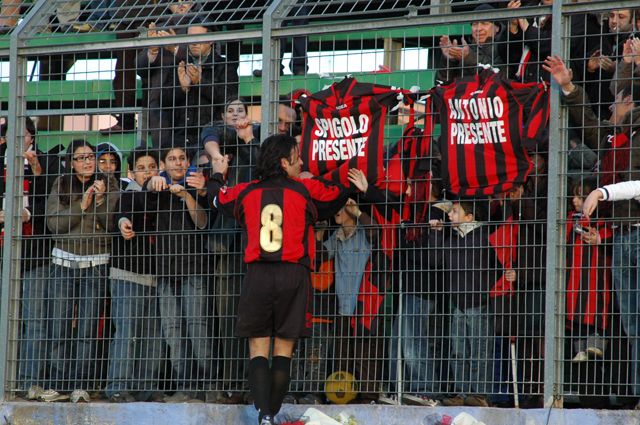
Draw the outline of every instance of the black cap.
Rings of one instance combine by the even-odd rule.
[[[490,4],[485,3],[478,6],[474,9],[474,11],[493,10],[495,10],[495,8]]]

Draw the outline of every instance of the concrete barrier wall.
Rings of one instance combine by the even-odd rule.
[[[256,413],[252,406],[231,406],[207,404],[176,404],[142,403],[119,404],[97,403],[75,405],[67,403],[37,403],[14,402],[0,404],[0,425],[114,425],[118,424],[135,425],[253,425],[257,424]],[[343,411],[347,411],[357,419],[359,425],[422,425],[424,417],[435,412],[454,417],[461,412],[466,412],[488,425],[627,425],[640,424],[640,411],[587,410],[583,409],[532,409],[526,410],[487,408],[450,408],[402,407],[370,405],[333,406],[316,406],[323,412],[334,417]],[[279,419],[285,416],[298,417],[310,406],[285,405]]]

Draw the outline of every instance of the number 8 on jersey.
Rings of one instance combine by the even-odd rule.
[[[276,252],[282,248],[283,238],[283,232],[282,228],[283,218],[283,213],[281,207],[276,204],[268,204],[262,209],[261,214],[260,247],[267,252]]]

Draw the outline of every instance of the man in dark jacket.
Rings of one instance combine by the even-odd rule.
[[[175,81],[174,90],[175,108],[173,114],[174,142],[194,147],[199,145],[200,137],[200,129],[220,116],[224,110],[227,99],[236,99],[238,91],[238,76],[228,65],[223,57],[216,52],[212,42],[205,42],[179,46],[175,56]],[[210,28],[202,23],[192,23],[188,30],[189,35],[201,35],[210,32]]]
[[[463,37],[460,41],[452,40],[446,35],[440,37],[440,46],[442,54],[436,80],[448,83],[459,77],[476,74],[479,65],[490,65],[499,69],[506,78],[508,72],[503,50],[506,40],[507,30],[497,23],[490,21],[474,21],[471,25],[471,38],[469,45]],[[495,9],[489,4],[481,4],[474,9],[479,12]]]

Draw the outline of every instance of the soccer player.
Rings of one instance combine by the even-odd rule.
[[[345,203],[349,193],[344,187],[318,178],[299,179],[302,162],[296,139],[288,135],[280,134],[267,138],[262,145],[256,169],[257,180],[239,184],[232,188],[225,188],[223,177],[228,167],[228,158],[216,158],[212,165],[214,173],[208,187],[210,206],[236,219],[243,229],[244,257],[248,267],[240,297],[236,335],[249,338],[250,361],[249,366],[249,386],[261,425],[274,424],[273,418],[279,411],[290,381],[290,362],[297,338],[308,336],[311,324],[306,321],[311,288],[310,281],[310,269],[314,255],[314,222],[334,215]],[[363,190],[359,170],[352,169],[349,173],[351,181],[357,189]],[[270,351],[273,357],[270,367],[268,359]]]

